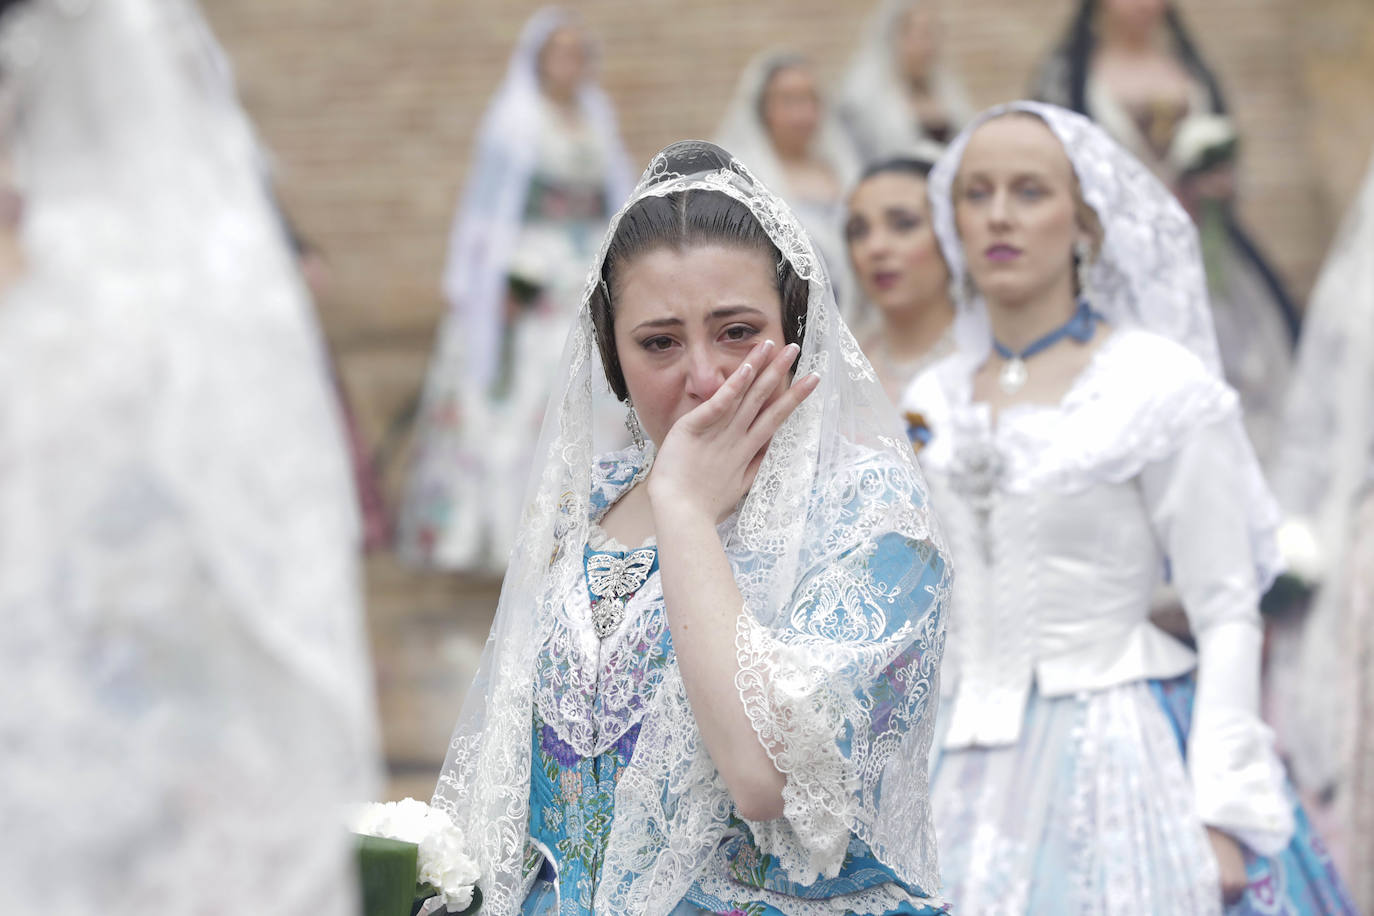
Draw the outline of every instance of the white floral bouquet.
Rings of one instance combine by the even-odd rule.
[[[536,235],[526,239],[518,246],[508,263],[506,270],[509,293],[523,306],[533,306],[551,279],[557,258],[549,239]]]
[[[1231,119],[1222,115],[1199,115],[1188,116],[1178,126],[1167,154],[1169,164],[1176,173],[1184,176],[1204,172],[1233,160],[1238,146],[1238,134]]]
[[[1283,618],[1303,613],[1309,605],[1313,593],[1323,580],[1326,572],[1322,551],[1311,521],[1303,516],[1286,519],[1278,528],[1277,537],[1279,552],[1285,568],[1261,600],[1261,611],[1270,618]]]
[[[463,833],[446,813],[411,797],[398,802],[373,803],[361,807],[352,819],[351,829],[366,838],[378,838],[414,845],[416,849],[415,902],[426,902],[420,913],[475,913],[480,906],[480,891],[475,887],[479,874],[476,862],[465,852],[466,846]]]
[[[1306,584],[1315,585],[1323,580],[1326,572],[1320,545],[1311,520],[1303,517],[1295,517],[1284,520],[1277,532],[1279,551],[1288,572]]]

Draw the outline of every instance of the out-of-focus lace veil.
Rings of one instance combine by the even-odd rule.
[[[359,529],[350,489],[346,451],[307,297],[265,192],[249,125],[204,53],[210,34],[188,0],[27,0],[0,20],[0,79],[10,115],[5,140],[25,206],[21,230],[28,268],[0,302],[0,756],[0,912],[247,913],[344,912],[354,904],[356,880],[339,805],[371,796],[377,774],[372,694],[358,590]]]
[[[1278,691],[1285,729],[1291,731],[1287,748],[1297,780],[1305,786],[1324,787],[1349,775],[1342,772],[1362,724],[1355,721],[1352,697],[1359,661],[1350,654],[1348,553],[1362,492],[1374,484],[1374,164],[1372,160],[1362,187],[1336,235],[1307,307],[1295,370],[1285,406],[1283,429],[1271,477],[1285,516],[1310,528],[1316,542],[1323,581],[1303,624],[1296,664]]]

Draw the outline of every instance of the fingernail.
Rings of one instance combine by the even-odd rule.
[[[776,346],[774,342],[770,339],[763,342],[763,349],[765,353],[771,352],[772,349]]]
[[[753,368],[751,363],[747,362],[743,362],[741,366],[741,371],[745,374],[752,372]]]

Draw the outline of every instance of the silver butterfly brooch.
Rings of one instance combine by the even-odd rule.
[[[591,553],[586,564],[589,590],[594,600],[592,605],[593,625],[598,638],[604,638],[614,631],[624,617],[627,597],[634,594],[649,579],[656,557],[656,551],[651,548],[642,548],[621,556],[610,553]]]

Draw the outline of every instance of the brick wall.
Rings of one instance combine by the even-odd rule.
[[[358,396],[370,432],[395,396],[419,371],[410,356],[424,352],[440,306],[436,290],[448,227],[473,131],[521,24],[536,3],[493,0],[291,0],[205,0],[209,16],[236,61],[242,94],[279,161],[283,196],[303,228],[332,255],[337,283],[325,307],[325,325],[342,353],[349,376],[369,377]],[[1297,294],[1309,286],[1339,203],[1363,170],[1374,122],[1367,96],[1374,83],[1374,4],[1367,0],[1185,0],[1181,4],[1205,53],[1226,83],[1246,142],[1241,179],[1245,213]],[[838,74],[852,49],[866,9],[821,0],[669,3],[664,0],[596,0],[577,4],[604,43],[603,80],[618,105],[627,141],[640,161],[672,138],[710,134],[743,63],[760,47],[785,44],[810,52],[825,75]],[[950,59],[964,75],[976,103],[990,103],[1020,94],[1035,63],[1057,35],[1073,0],[946,0],[942,8]]]
[[[437,287],[449,225],[475,128],[521,26],[536,4],[525,0],[201,0],[236,64],[242,97],[278,160],[281,194],[301,229],[323,247],[333,264],[334,282],[320,309],[366,433],[373,440],[420,383],[440,305]],[[1244,214],[1298,296],[1305,294],[1344,203],[1364,172],[1374,140],[1374,0],[1179,0],[1202,51],[1223,80],[1245,141],[1241,178]],[[711,135],[744,63],[761,47],[790,45],[811,55],[826,78],[838,75],[852,51],[868,6],[821,0],[673,0],[591,0],[575,4],[603,43],[603,81],[617,105],[630,151],[640,162],[674,138]],[[370,567],[370,596],[387,740],[393,759],[413,763],[419,793],[430,781],[494,602],[493,586],[408,574],[380,558]],[[1059,34],[1074,0],[943,0],[947,53],[979,105],[1020,96],[1036,63]],[[403,461],[388,476],[393,493]]]
[[[1374,163],[1374,0],[1311,0],[1302,7],[1297,48],[1303,94],[1311,132],[1312,161],[1327,214],[1337,220],[1369,167]]]

